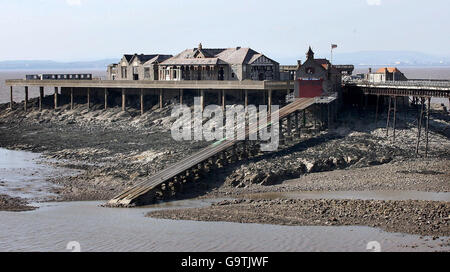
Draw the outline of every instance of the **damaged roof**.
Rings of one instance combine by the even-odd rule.
[[[250,64],[263,55],[249,48],[234,47],[236,48],[211,49],[201,48],[187,49],[175,56],[166,60],[161,63],[163,65],[204,65],[227,64]],[[277,63],[269,58],[267,58],[275,63]]]

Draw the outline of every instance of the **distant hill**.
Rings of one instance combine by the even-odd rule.
[[[450,66],[450,56],[439,56],[423,53],[411,51],[363,51],[348,53],[339,53],[339,49],[335,51],[333,64],[353,64],[356,66]],[[120,59],[102,59],[104,60],[88,61],[66,62],[59,62],[47,60],[39,61],[0,61],[0,70],[54,70],[95,69],[106,69],[107,65],[114,63],[118,63]],[[297,64],[297,57],[281,57],[271,56],[282,65],[292,65]],[[320,52],[315,56],[318,58],[330,58],[330,53],[326,54],[319,54],[324,52]],[[301,59],[304,63],[306,57],[301,53]]]
[[[118,62],[118,59],[102,59],[104,60],[89,61],[67,62],[60,62],[43,60],[35,61],[20,61],[22,60],[14,61],[0,61],[0,70],[58,70],[65,69],[63,70],[76,69],[106,69],[107,65]]]
[[[409,51],[359,51],[361,52],[347,53],[336,53],[334,58],[336,64],[352,63],[359,66],[369,65],[412,66],[439,66],[450,65],[450,57],[437,56],[429,54]]]
[[[340,53],[337,49],[334,54],[334,64],[353,64],[356,66],[450,66],[450,56],[438,56],[419,52],[409,51],[363,51],[347,53]],[[296,64],[296,58],[283,58],[278,61],[282,64]],[[317,58],[324,57],[330,60],[330,52],[326,55],[317,54]],[[301,61],[305,61],[304,56]]]

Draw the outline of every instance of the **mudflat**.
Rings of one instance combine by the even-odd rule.
[[[291,225],[366,225],[380,227],[386,230],[424,235],[449,236],[449,201],[420,200],[393,200],[347,199],[300,199],[274,196],[269,193],[329,191],[372,191],[376,190],[395,191],[450,192],[450,118],[448,114],[435,108],[430,125],[429,157],[424,156],[424,142],[420,145],[418,158],[415,154],[417,131],[415,110],[400,115],[397,125],[397,140],[386,137],[385,122],[381,115],[378,124],[367,120],[375,120],[374,114],[349,109],[341,113],[336,129],[325,131],[314,131],[308,122],[301,136],[288,143],[277,152],[267,153],[230,164],[223,168],[209,171],[200,179],[185,186],[183,191],[177,193],[175,198],[228,198],[228,202],[201,209],[169,210],[152,213],[148,216],[161,218]],[[49,96],[48,107],[41,112],[32,109],[25,114],[19,102],[14,110],[8,110],[6,104],[0,106],[0,147],[42,153],[44,157],[56,160],[48,163],[61,167],[80,170],[80,174],[49,179],[56,187],[52,190],[57,196],[50,201],[106,200],[145,179],[150,175],[210,144],[206,142],[177,142],[171,138],[170,129],[172,124],[170,100],[162,110],[156,106],[147,110],[145,114],[140,115],[137,107],[129,107],[125,113],[118,107],[103,110],[102,105],[95,105],[88,111],[86,105],[78,103],[72,111],[66,104],[57,110],[50,109],[51,101]]]

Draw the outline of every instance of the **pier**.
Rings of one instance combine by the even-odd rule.
[[[405,106],[414,105],[418,110],[417,126],[418,130],[416,146],[416,156],[419,156],[419,147],[423,137],[422,133],[423,127],[425,130],[425,156],[428,156],[429,142],[429,126],[431,115],[431,98],[448,98],[450,103],[450,81],[426,80],[387,81],[381,82],[374,82],[358,80],[344,83],[343,85],[347,93],[347,97],[351,97],[352,101],[360,97],[360,105],[366,111],[369,98],[376,97],[375,111],[376,111],[375,123],[378,123],[379,111],[381,102],[387,102],[386,136],[388,137],[390,128],[392,128],[392,138],[394,142],[396,138],[396,126],[398,111],[398,103],[401,102]]]
[[[140,206],[153,203],[160,199],[168,197],[173,197],[182,186],[187,182],[196,180],[203,174],[211,171],[216,168],[221,168],[228,163],[254,156],[258,153],[258,145],[254,142],[223,139],[180,161],[151,176],[145,181],[118,195],[108,202],[107,206],[118,207],[125,207]],[[306,109],[315,104],[316,99],[312,98],[298,99],[279,110],[280,135],[287,134],[291,142],[294,137],[299,138],[301,129],[299,118],[299,114]],[[247,129],[243,138],[248,139],[249,135],[257,133],[259,129],[266,129],[256,125],[251,126]],[[283,125],[284,121],[287,121],[287,126]],[[238,140],[242,136],[238,134]]]
[[[142,80],[136,81],[124,80],[32,80],[14,79],[16,80],[6,80],[6,85],[10,87],[10,96],[11,98],[10,107],[14,108],[13,92],[20,88],[25,92],[25,110],[27,110],[28,104],[28,87],[40,87],[39,106],[39,110],[42,110],[42,101],[44,98],[44,89],[50,89],[54,90],[54,109],[58,108],[59,97],[62,96],[70,99],[71,108],[73,109],[75,97],[85,97],[88,109],[92,104],[95,98],[103,101],[105,109],[109,107],[109,96],[113,94],[121,96],[121,106],[123,111],[126,111],[127,96],[139,96],[141,114],[145,111],[144,106],[147,96],[157,97],[159,107],[162,108],[165,99],[174,98],[179,98],[180,104],[184,103],[184,92],[189,91],[196,91],[204,102],[206,95],[216,95],[218,103],[225,107],[227,102],[227,96],[233,96],[243,100],[245,105],[248,105],[250,95],[256,96],[260,104],[266,104],[270,107],[274,101],[273,96],[280,98],[285,97],[294,91],[294,81],[254,81],[250,80],[238,81],[214,81],[210,80],[188,81],[146,81]]]

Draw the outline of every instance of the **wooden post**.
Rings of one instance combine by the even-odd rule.
[[[163,91],[164,90],[160,89],[159,94],[159,108],[162,109],[163,107]]]
[[[28,104],[28,86],[25,86],[25,96],[24,107],[24,111],[27,112]]]
[[[144,113],[144,90],[142,87],[140,90],[140,110],[142,116]]]
[[[108,90],[106,87],[104,90],[104,109],[107,110],[108,106]]]
[[[392,99],[390,95],[389,98],[389,102],[388,113],[387,118],[386,133],[387,138],[389,134],[389,124],[390,120],[391,106],[392,102],[391,104],[391,99]]]
[[[122,88],[122,111],[125,111],[126,109],[126,97],[125,90],[126,89]]]
[[[87,88],[87,108],[89,111],[90,107],[90,88]]]
[[[268,110],[269,114],[271,114],[272,98],[272,90],[268,90]]]
[[[426,131],[426,157],[428,157],[429,141],[429,125],[430,119],[431,101],[431,97],[429,97],[428,100],[427,116]]]
[[[245,95],[244,101],[245,99],[244,103],[246,108],[248,107],[248,91],[246,88],[245,92],[244,97]]]
[[[397,98],[398,97],[394,96],[394,113],[393,128],[393,139],[395,142],[396,134],[396,120],[397,104]]]
[[[183,89],[180,89],[180,105],[183,105]]]
[[[204,102],[204,92],[203,88],[200,92],[200,97],[201,109],[203,110],[205,105]]]
[[[10,86],[10,108],[12,111],[13,107],[13,102],[14,104],[13,99],[13,86]]]
[[[71,106],[71,110],[73,110],[74,106],[74,98],[73,91],[73,87],[71,87],[70,92],[71,103],[70,101],[71,105],[70,103]]]
[[[421,134],[422,124],[422,120],[424,108],[424,98],[421,98],[421,107],[419,119],[418,124],[418,133],[416,149],[416,156],[418,155],[419,151],[420,140]]]
[[[226,104],[226,91],[224,90],[222,90],[222,109],[225,110]]]
[[[43,100],[44,92],[44,87],[40,87],[40,91],[39,102],[39,111],[42,111]]]
[[[58,107],[58,87],[55,87],[54,90],[54,109],[56,110]]]

